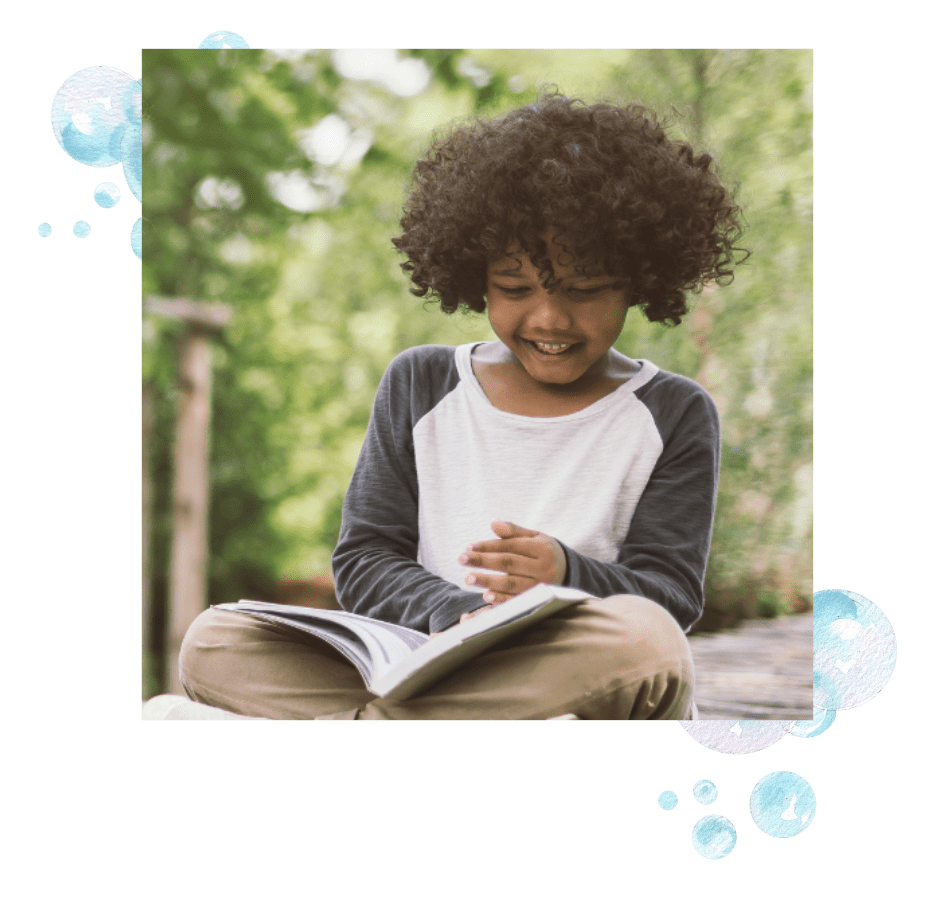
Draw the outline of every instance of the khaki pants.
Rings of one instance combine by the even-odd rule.
[[[493,648],[419,695],[402,701],[375,697],[366,690],[357,669],[334,647],[270,622],[224,610],[207,609],[193,622],[184,640],[179,661],[181,680],[190,699],[241,714],[276,719],[545,719],[570,712],[583,719],[691,719],[693,711],[693,664],[684,633],[670,614],[654,602],[635,596],[617,596],[601,600],[593,599],[569,607]]]

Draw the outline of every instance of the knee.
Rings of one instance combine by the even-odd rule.
[[[627,666],[656,669],[689,681],[693,680],[693,664],[687,638],[679,624],[669,612],[654,601],[639,596],[619,595],[600,600],[593,605],[594,609],[606,615],[609,623],[617,627],[620,634],[612,639]]]
[[[207,609],[197,616],[188,628],[181,645],[178,665],[181,683],[186,691],[191,697],[209,681],[215,677],[214,669],[221,650],[225,650],[231,638],[228,628],[228,612]]]

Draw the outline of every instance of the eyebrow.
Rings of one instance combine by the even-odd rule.
[[[517,276],[521,275],[520,267],[509,268],[511,269],[497,270],[492,270],[492,275],[507,276]]]

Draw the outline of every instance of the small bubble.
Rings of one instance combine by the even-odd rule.
[[[672,810],[678,805],[678,798],[675,792],[667,790],[661,793],[658,799],[658,803],[661,808],[665,810]]]
[[[41,237],[48,237],[51,233],[52,229],[50,224],[46,222],[42,222],[38,228],[38,232]]]
[[[91,231],[90,225],[85,221],[80,220],[75,223],[73,227],[73,232],[76,237],[80,238],[84,238],[88,237]]]
[[[718,793],[717,788],[713,782],[705,779],[698,781],[693,787],[693,793],[696,800],[702,804],[712,804],[716,800]]]
[[[132,249],[139,259],[142,259],[142,219],[138,218],[132,228],[130,238]]]
[[[119,188],[112,182],[105,181],[99,184],[95,189],[94,194],[94,198],[97,204],[103,208],[111,208],[119,202],[121,194]]]
[[[730,854],[735,846],[737,838],[735,827],[727,818],[717,815],[710,815],[702,818],[694,825],[692,833],[692,842],[697,852],[706,858],[715,860],[723,858]]]

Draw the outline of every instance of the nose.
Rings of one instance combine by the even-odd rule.
[[[529,323],[533,329],[548,331],[566,331],[573,325],[572,315],[565,300],[564,296],[558,293],[551,293],[541,287],[533,298],[533,305],[530,315]]]

